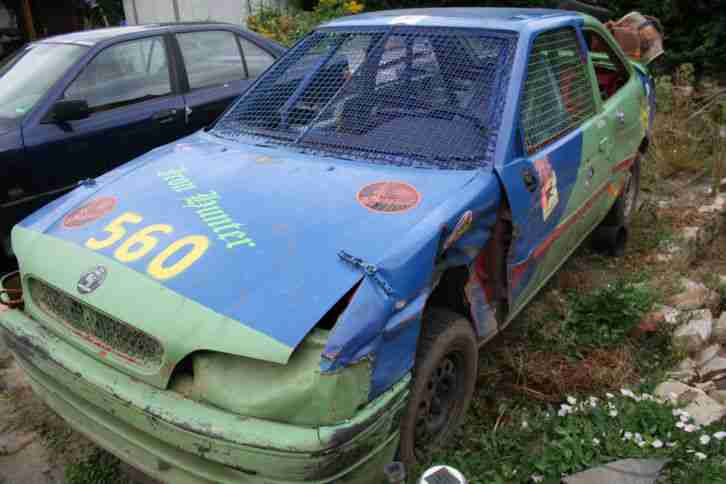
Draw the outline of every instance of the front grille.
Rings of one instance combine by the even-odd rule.
[[[80,337],[105,350],[114,354],[135,365],[148,369],[157,369],[161,366],[163,359],[163,348],[157,340],[141,331],[115,319],[101,312],[65,293],[35,278],[30,278],[29,287],[32,299],[44,312],[55,320],[63,324]]]

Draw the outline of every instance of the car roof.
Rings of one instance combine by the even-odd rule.
[[[238,26],[230,23],[214,22],[181,22],[177,23],[166,23],[146,24],[130,26],[104,28],[81,31],[49,37],[41,40],[38,42],[69,43],[90,46],[109,40],[133,36],[142,33],[147,33],[151,34],[158,33],[173,32],[190,28],[207,27],[228,27],[238,30],[243,30]]]
[[[399,25],[462,27],[475,28],[500,29],[514,31],[521,31],[529,28],[534,21],[554,24],[570,18],[583,18],[584,16],[576,12],[563,10],[526,8],[448,7],[446,8],[423,8],[390,10],[367,13],[339,18],[323,25],[325,27],[357,27]]]

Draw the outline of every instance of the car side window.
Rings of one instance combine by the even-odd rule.
[[[242,37],[238,37],[241,46],[243,51],[247,68],[249,78],[254,79],[264,72],[275,60],[273,56],[252,42]]]
[[[172,92],[167,55],[163,38],[159,36],[120,43],[106,48],[91,61],[65,91],[65,100],[86,100],[92,111],[102,111],[167,95]]]
[[[246,78],[243,63],[239,48],[234,33],[225,31],[202,31],[177,34],[177,36],[186,68],[190,88],[195,89],[224,84],[228,82],[240,80]]]
[[[527,73],[521,105],[521,124],[527,153],[531,155],[546,145],[562,137],[576,128],[596,112],[595,102],[585,59],[575,29],[567,27],[543,33],[536,38],[529,56]]]
[[[590,54],[596,74],[600,93],[603,100],[607,100],[626,84],[630,76],[628,69],[607,41],[597,32],[591,30],[585,30],[585,36]]]

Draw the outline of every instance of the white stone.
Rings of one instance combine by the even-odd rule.
[[[711,379],[718,379],[726,377],[726,352],[722,350],[712,358],[701,367],[699,372],[704,378]]]
[[[720,296],[701,283],[696,282],[689,279],[681,279],[682,292],[673,296],[668,301],[670,305],[682,310],[695,310],[711,304],[717,304],[720,300]]]
[[[702,350],[694,357],[694,361],[697,366],[702,366],[706,364],[711,360],[716,357],[721,350],[721,346],[718,344],[713,344]]]
[[[718,390],[713,390],[709,392],[708,393],[709,396],[722,405],[726,405],[726,390],[720,390],[716,389]]]
[[[708,425],[726,416],[726,408],[709,396],[702,392],[700,392],[698,396],[689,404],[683,409],[691,415],[696,423],[700,425]]]
[[[726,197],[721,195],[717,195],[712,204],[702,206],[698,208],[699,213],[709,213],[720,212],[724,211],[724,207],[726,207]]]
[[[714,341],[722,344],[726,344],[726,311],[720,315],[719,319],[715,323],[713,329],[713,334],[712,334]]]
[[[682,238],[687,241],[696,240],[697,240],[699,232],[699,228],[697,227],[685,227],[682,231]]]
[[[563,478],[562,482],[566,484],[654,484],[658,479],[662,468],[668,463],[668,459],[625,459],[616,461],[569,476]]]
[[[675,330],[673,336],[673,345],[677,348],[692,353],[697,351],[703,347],[709,340],[712,332],[713,321],[710,310],[700,310],[696,311],[692,311],[688,316],[687,322],[684,323]]]
[[[654,391],[654,395],[662,399],[671,401],[675,403],[678,401],[680,396],[689,391],[693,390],[693,388],[685,384],[678,381],[668,380],[658,385]]]

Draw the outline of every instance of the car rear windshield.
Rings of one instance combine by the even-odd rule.
[[[69,68],[79,60],[81,56],[88,51],[88,47],[66,44],[39,43],[29,45],[21,50],[12,58],[0,67],[0,118],[9,119],[16,119],[21,118],[36,105],[39,100],[45,95],[49,88],[63,76]]]
[[[265,143],[276,143],[322,154],[386,164],[454,169],[474,169],[491,163],[499,129],[516,37],[509,33],[471,29],[405,27],[397,26],[376,29],[356,30],[322,29],[311,34],[295,46],[263,75],[214,126],[212,133],[222,138],[235,139],[252,136]]]

